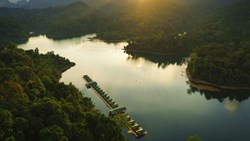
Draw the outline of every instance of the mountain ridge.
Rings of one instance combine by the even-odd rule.
[[[16,0],[15,2],[11,2],[8,0],[0,0],[0,7],[19,8],[26,8],[30,9],[37,8],[41,8],[56,7],[61,6],[68,5],[77,1],[79,1],[92,5],[92,4],[96,5],[106,3],[115,2],[118,0],[48,0]],[[190,1],[182,0],[165,0],[167,1],[185,5],[204,5],[216,7],[219,7],[234,3],[241,1],[242,0],[208,0],[204,1],[196,0],[188,0]],[[124,2],[121,0],[119,0],[120,3]],[[131,1],[135,1],[137,0],[133,0]],[[125,1],[130,1],[128,0],[127,0]],[[151,0],[147,0],[149,1]]]
[[[86,3],[87,3],[91,0],[48,0],[50,1],[46,0],[32,0],[26,1],[28,0],[22,0],[18,1],[15,3],[11,2],[7,0],[0,0],[0,7],[17,8],[34,9],[38,9],[52,7],[58,7],[72,4],[73,3],[79,1]]]

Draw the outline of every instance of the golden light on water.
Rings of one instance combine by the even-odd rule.
[[[237,101],[233,100],[233,101],[228,100],[224,103],[224,107],[230,112],[235,112],[240,108],[241,104]]]

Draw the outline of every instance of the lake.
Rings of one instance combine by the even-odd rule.
[[[126,42],[116,43],[108,43],[98,40],[90,40],[96,35],[87,35],[82,37],[62,40],[55,40],[49,39],[45,36],[31,37],[27,43],[18,45],[18,47],[26,50],[38,48],[41,54],[52,51],[76,63],[76,66],[64,72],[60,81],[68,84],[71,82],[84,93],[85,96],[91,97],[96,107],[101,110],[103,114],[108,115],[108,109],[94,92],[85,88],[85,82],[82,78],[83,74],[88,74],[93,80],[97,81],[100,87],[106,92],[119,104],[127,107],[127,111],[149,134],[138,140],[145,141],[184,141],[189,135],[198,135],[205,141],[250,141],[250,136],[249,132],[250,126],[250,101],[248,95],[235,93],[230,95],[197,91],[191,87],[185,74],[185,70],[187,66],[187,56],[160,56],[130,53],[126,53],[121,49],[127,44]],[[124,129],[124,135],[131,141],[136,140],[133,135],[129,134]]]

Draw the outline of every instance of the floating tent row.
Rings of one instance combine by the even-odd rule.
[[[123,106],[119,106],[113,99],[100,88],[96,82],[91,79],[88,75],[84,75],[83,77],[88,83],[86,85],[87,88],[91,88],[92,87],[107,103],[112,107],[109,113],[112,117],[112,115],[120,114],[124,114],[126,115],[126,119],[128,123],[128,128],[133,131],[133,134],[138,138],[143,136],[147,134],[147,132],[143,130],[143,128],[138,125],[132,118],[132,117],[125,113],[127,109]]]
[[[96,91],[112,108],[117,108],[119,105],[111,98],[109,98],[111,97],[107,95],[109,94],[107,94],[97,85],[92,85],[92,86]]]
[[[83,77],[88,83],[84,85],[88,88],[92,88],[90,87],[98,84],[92,80],[88,75],[84,75]]]
[[[126,114],[124,115],[126,115],[126,119],[129,125],[128,125],[131,130],[135,133],[136,133],[136,136],[138,137],[145,136],[143,135],[147,134],[147,132],[143,130],[143,128],[139,126],[139,124],[134,121],[130,115]]]
[[[87,75],[84,75],[83,78],[88,82],[94,81]]]
[[[104,99],[112,108],[116,108],[120,106],[109,96],[99,87],[97,83],[92,80],[88,75],[84,75],[83,77],[88,83],[86,85],[87,88],[91,88],[91,87]]]
[[[119,114],[124,114],[126,111],[127,110],[126,107],[122,106],[114,108],[109,111],[109,115],[111,116]]]

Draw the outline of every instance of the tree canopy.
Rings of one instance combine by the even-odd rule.
[[[192,35],[193,44],[196,45],[192,55],[187,69],[192,77],[196,79],[204,80],[210,82],[220,85],[228,86],[245,87],[250,87],[250,75],[249,71],[250,63],[249,61],[250,57],[250,46],[249,33],[250,29],[249,22],[249,16],[250,14],[248,9],[250,2],[248,1],[244,1],[240,3],[223,9],[216,15],[193,30]]]
[[[87,140],[92,140],[101,141],[105,140],[116,141],[122,141],[124,138],[121,133],[121,128],[111,119],[101,114],[94,106],[90,99],[86,97],[72,84],[67,85],[59,82],[62,72],[75,65],[67,59],[54,54],[53,52],[49,52],[46,54],[39,54],[39,49],[25,51],[21,49],[17,49],[13,44],[12,47],[3,47],[0,51],[0,70],[1,74],[0,79],[0,140],[25,141],[37,140],[44,141],[64,141]]]

